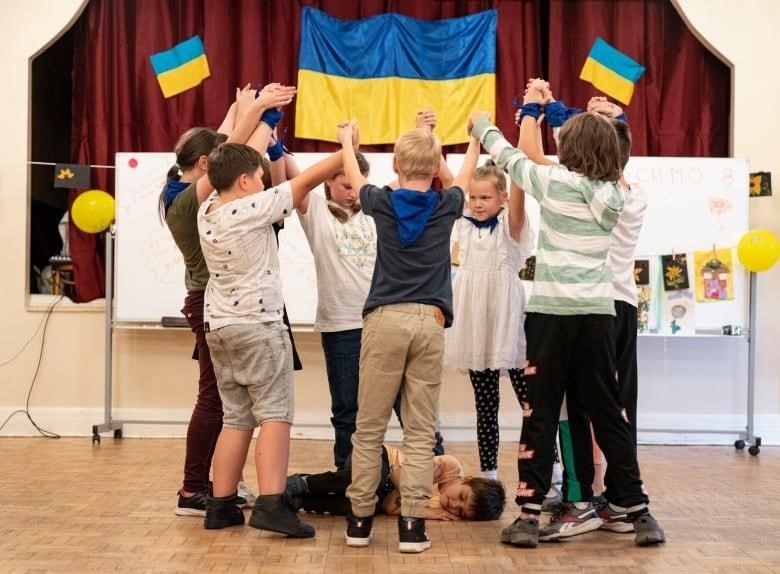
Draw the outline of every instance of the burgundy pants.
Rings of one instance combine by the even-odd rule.
[[[222,425],[223,410],[208,346],[205,337],[203,314],[204,304],[204,291],[193,291],[188,293],[182,311],[196,338],[196,344],[193,356],[199,363],[198,394],[188,427],[187,434],[183,488],[189,492],[204,492],[208,490],[209,475],[213,453]]]

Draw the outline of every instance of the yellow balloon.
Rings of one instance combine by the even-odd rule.
[[[755,229],[746,233],[740,240],[737,247],[737,254],[740,261],[745,268],[752,272],[760,272],[770,269],[777,261],[780,256],[780,243],[777,238],[771,231],[764,229]]]
[[[74,224],[81,230],[87,233],[98,233],[107,229],[114,220],[115,216],[115,201],[113,197],[105,191],[93,189],[85,191],[78,195],[71,206],[71,217]]]

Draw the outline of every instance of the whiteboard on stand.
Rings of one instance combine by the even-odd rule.
[[[116,192],[114,320],[119,323],[159,323],[163,316],[180,317],[185,295],[183,259],[167,228],[158,216],[158,201],[170,167],[175,163],[175,153],[124,152],[116,154]],[[315,320],[317,301],[316,274],[313,258],[296,213],[285,220],[285,226],[279,235],[279,254],[284,296],[292,325],[312,327]],[[392,153],[365,153],[370,165],[369,181],[378,185],[387,184],[396,177],[392,169]],[[324,153],[296,153],[293,158],[302,170],[330,154]],[[323,185],[311,192],[324,194]]]

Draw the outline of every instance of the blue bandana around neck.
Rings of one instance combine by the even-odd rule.
[[[164,207],[166,211],[180,193],[190,185],[190,183],[180,181],[175,179],[171,179],[167,182],[164,194]]]
[[[498,224],[498,214],[497,214],[489,219],[481,221],[473,217],[467,216],[462,216],[467,220],[471,222],[474,226],[480,229],[489,227],[491,235]]]
[[[421,192],[400,188],[391,192],[390,196],[391,204],[396,216],[396,222],[399,239],[403,247],[410,247],[421,236],[433,211],[439,200],[439,194],[430,190],[426,192]]]

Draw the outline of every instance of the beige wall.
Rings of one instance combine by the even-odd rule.
[[[0,54],[4,64],[5,87],[0,119],[6,137],[0,140],[0,266],[5,272],[0,288],[4,309],[4,327],[0,332],[0,364],[10,359],[37,329],[52,298],[45,296],[28,297],[26,282],[27,254],[24,247],[27,234],[28,175],[29,145],[29,61],[79,14],[82,0],[34,0],[21,4],[0,0]],[[774,171],[780,186],[780,162],[775,145],[780,121],[767,95],[780,93],[780,76],[769,72],[769,54],[777,51],[776,29],[780,19],[780,3],[770,0],[750,0],[734,10],[732,0],[677,0],[690,23],[735,68],[733,156],[750,158],[752,171]],[[88,435],[91,425],[103,421],[104,312],[101,302],[80,306],[62,302],[49,320],[42,362],[31,401],[33,417],[46,428],[65,434]],[[120,330],[115,335],[115,417],[154,419],[183,419],[189,414],[195,394],[196,366],[188,357],[193,347],[189,332]],[[780,443],[780,394],[778,387],[776,341],[780,340],[780,328],[776,320],[780,284],[780,266],[760,277],[757,361],[757,425],[765,441]],[[306,369],[295,376],[299,435],[329,437],[328,396],[318,337],[311,333],[295,334]],[[41,334],[10,364],[0,367],[0,420],[23,404],[36,367]],[[449,438],[473,437],[473,398],[466,378],[449,374],[442,396],[442,421]],[[752,226],[765,226],[780,234],[778,198],[751,200]],[[503,382],[502,427],[518,428],[519,420],[509,386]],[[743,420],[739,404],[731,408],[720,406],[700,420],[733,423]],[[185,427],[135,426],[127,426],[125,434],[181,434]],[[35,434],[30,425],[17,415],[2,434]],[[689,415],[672,412],[665,420],[691,424]],[[502,437],[514,441],[514,431]]]

